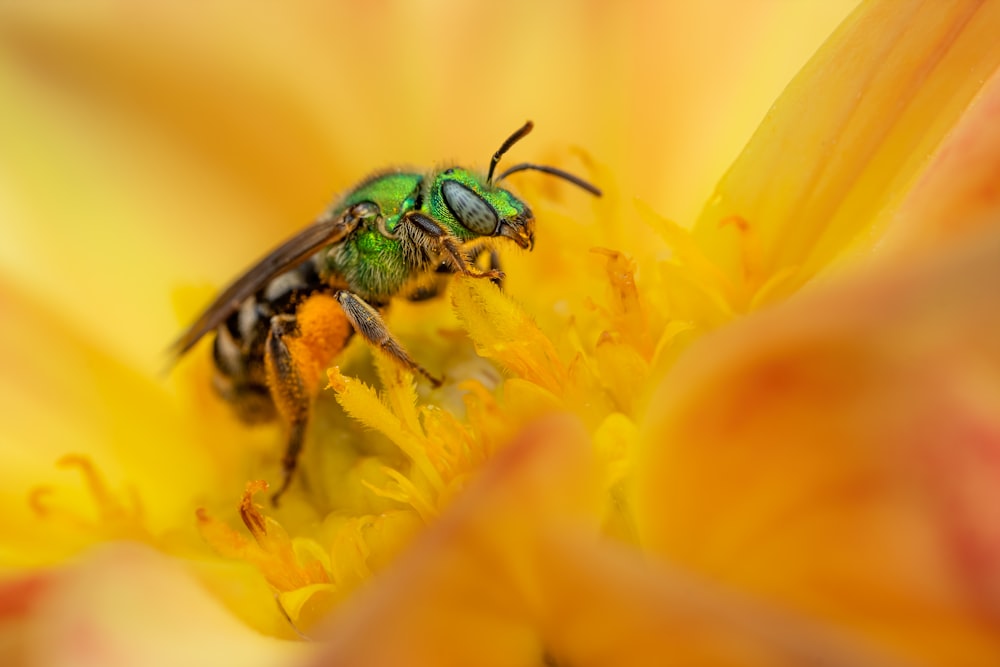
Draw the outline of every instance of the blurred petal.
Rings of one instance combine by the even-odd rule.
[[[192,516],[192,498],[179,490],[203,487],[211,468],[203,453],[199,453],[185,421],[178,419],[175,401],[154,379],[134,371],[119,361],[105,346],[85,339],[59,315],[40,306],[30,293],[12,284],[0,273],[0,307],[6,324],[0,328],[0,411],[4,432],[4,465],[0,467],[0,500],[5,508],[0,523],[4,536],[0,562],[42,564],[64,557],[87,544],[101,539],[145,538],[179,522],[181,516]],[[161,501],[143,506],[141,498],[157,497]],[[119,483],[125,478],[132,487],[121,490]]]
[[[535,425],[493,461],[469,489],[373,587],[341,608],[327,626],[328,639],[314,665],[474,665],[544,664],[591,665],[660,665],[668,656],[678,664],[719,665],[777,664],[870,665],[886,666],[899,664],[837,633],[730,592],[691,575],[646,562],[641,553],[599,538],[592,525],[579,514],[588,505],[586,435],[572,422],[551,419]]]
[[[496,456],[477,481],[391,570],[337,611],[326,628],[327,643],[315,665],[488,665],[539,664],[545,651],[534,623],[547,603],[542,596],[548,584],[538,579],[537,560],[545,533],[596,528],[586,516],[594,501],[587,436],[578,423],[559,416],[536,424]]]
[[[557,211],[559,185],[523,177],[540,222],[539,253],[503,260],[511,276],[504,294],[486,282],[453,284],[452,296],[468,338],[444,306],[395,305],[389,326],[408,343],[438,340],[424,359],[455,361],[458,338],[520,377],[467,388],[465,423],[431,405],[438,397],[379,368],[381,393],[336,371],[330,376],[342,405],[374,434],[318,411],[300,487],[273,519],[244,495],[244,528],[233,529],[241,483],[274,473],[280,453],[277,434],[214,433],[207,364],[176,369],[196,389],[179,416],[150,379],[154,356],[174,326],[165,294],[195,267],[215,283],[281,233],[309,219],[331,193],[368,169],[411,159],[422,166],[456,154],[472,163],[485,132],[523,118],[526,103],[553,147],[579,137],[614,167],[582,160],[607,190],[654,191],[659,204],[699,181],[694,163],[709,163],[723,132],[695,132],[673,119],[706,113],[694,99],[724,90],[711,112],[753,117],[757,108],[714,67],[667,55],[746,51],[739,68],[779,52],[755,28],[754,3],[692,3],[591,4],[515,2],[492,16],[457,2],[432,11],[400,4],[388,12],[346,4],[306,4],[293,11],[224,1],[201,7],[115,0],[68,12],[0,7],[0,88],[10,93],[0,137],[17,168],[0,175],[0,203],[18,225],[0,227],[0,259],[31,292],[11,309],[25,329],[5,332],[16,372],[3,393],[33,408],[15,416],[18,455],[108,447],[112,470],[84,455],[63,458],[84,474],[101,539],[135,537],[193,553],[193,503],[203,501],[201,533],[220,556],[245,559],[263,572],[287,614],[304,628],[373,575],[385,572],[331,623],[331,662],[378,663],[532,664],[553,656],[557,664],[654,663],[669,655],[680,661],[878,664],[868,640],[896,645],[901,633],[932,622],[943,638],[920,637],[937,657],[965,638],[963,659],[992,649],[967,602],[995,612],[995,518],[977,500],[993,497],[991,406],[925,431],[980,437],[958,457],[927,446],[924,461],[942,460],[947,473],[919,487],[942,518],[934,531],[910,517],[905,502],[867,512],[859,501],[819,510],[820,534],[790,531],[776,547],[754,533],[769,512],[851,477],[868,450],[820,471],[779,449],[763,493],[735,494],[747,480],[735,473],[717,489],[655,466],[649,477],[671,482],[646,504],[648,531],[685,569],[642,564],[637,554],[596,540],[597,517],[624,539],[634,539],[628,486],[648,391],[702,321],[720,325],[754,305],[784,298],[873,228],[873,216],[898,198],[996,62],[997,2],[870,4],[839,32],[791,87],[720,188],[694,232],[646,214],[691,272],[658,265],[660,247],[622,221],[617,197],[606,197],[583,219]],[[198,570],[238,618],[275,634],[276,606],[251,571],[206,558]],[[116,645],[170,626],[171,619],[136,616],[141,633],[118,622],[136,603],[126,596],[96,615]],[[502,448],[527,415],[577,410],[593,442],[574,424],[548,422]],[[15,529],[51,531],[23,508],[23,470],[13,465]],[[800,421],[777,414],[764,439],[810,432],[817,408]],[[859,534],[870,541],[846,557],[824,543]],[[426,520],[434,527],[394,568],[389,565]],[[879,609],[844,623],[838,613],[860,599]],[[156,500],[152,523],[121,478]],[[37,514],[52,518],[45,486],[31,496]],[[916,619],[890,628],[896,612],[915,599]],[[652,456],[670,458],[687,441],[671,438]],[[15,543],[11,554],[28,563],[39,556]],[[797,561],[798,537],[819,552]],[[689,28],[700,20],[712,28],[706,40]],[[49,417],[64,412],[73,418],[64,429]],[[675,148],[674,138],[695,146],[697,156]],[[478,483],[474,471],[500,451]],[[962,397],[949,408],[957,415],[972,403]],[[855,380],[876,372],[859,363]],[[812,596],[814,578],[831,587]],[[217,663],[243,657],[209,653]],[[451,330],[440,345],[438,323]]]
[[[554,664],[582,667],[619,666],[697,665],[701,667],[724,667],[820,665],[827,667],[899,667],[904,664],[867,644],[868,638],[852,637],[831,626],[805,616],[797,616],[777,605],[771,606],[689,572],[651,562],[640,553],[612,542],[599,542],[592,537],[565,534],[546,541],[539,562],[547,586],[548,616],[541,624]]]
[[[530,115],[540,127],[523,157],[566,162],[569,145],[578,144],[614,167],[606,177],[673,211],[694,211],[782,85],[856,0],[828,0],[817,7],[771,0],[754,2],[646,3],[507,2],[503,13],[464,3],[365,5],[305,2],[250,7],[235,0],[217,0],[207,4],[82,0],[72,3],[0,3],[0,138],[5,150],[0,170],[0,259],[93,338],[111,340],[126,361],[151,373],[159,369],[158,355],[179,323],[167,296],[181,284],[220,284],[287,232],[305,224],[335,195],[372,170],[403,163],[426,167],[455,157],[480,167],[504,132]],[[557,231],[558,220],[548,219],[544,243],[551,248],[588,248],[578,223]],[[603,246],[627,236],[628,225],[590,225]],[[529,286],[549,263],[533,258],[517,271]],[[474,83],[484,93],[457,105],[457,94]],[[107,312],[142,313],[121,324]],[[514,184],[532,184],[534,176],[518,175]]]
[[[186,12],[157,9],[159,3],[106,3],[75,6],[8,3],[0,9],[0,87],[6,100],[0,131],[5,148],[5,168],[0,169],[0,193],[8,210],[0,226],[0,261],[88,336],[113,343],[121,360],[151,374],[161,369],[161,353],[178,323],[168,298],[185,264],[188,282],[223,277],[226,266],[220,265],[220,247],[230,247],[252,256],[276,237],[265,225],[279,219],[260,181],[297,170],[266,167],[293,161],[261,133],[251,147],[237,135],[251,132],[253,123],[280,123],[300,129],[317,145],[308,123],[296,122],[295,105],[282,98],[280,83],[262,76],[247,60],[218,58],[219,52],[241,41],[231,33],[208,34],[185,22]],[[255,116],[234,120],[231,99],[254,99]]]
[[[193,667],[226,664],[253,666],[287,665],[300,659],[309,649],[303,644],[267,638],[248,629],[208,594],[176,562],[135,544],[112,544],[66,567],[4,584],[0,590],[5,603],[0,609],[0,644],[6,665],[13,667],[115,667],[185,665]]]
[[[944,3],[933,0],[908,0],[904,2],[866,2],[835,33],[789,85],[724,178],[698,220],[694,232],[699,243],[729,279],[729,300],[738,312],[746,310],[759,291],[766,289],[768,303],[787,296],[851,246],[860,236],[866,249],[886,224],[877,217],[885,208],[896,206],[941,141],[1000,62],[995,36],[1000,33],[1000,1],[972,0]]]
[[[940,150],[893,220],[885,245],[891,251],[897,244],[903,248],[933,250],[950,238],[988,224],[995,224],[1000,217],[1000,121],[1000,70],[996,70],[967,113],[948,137]]]
[[[655,554],[738,589],[754,593],[863,634],[904,654],[934,664],[988,665],[1000,658],[1000,464],[1000,300],[1000,233],[994,230],[919,265],[891,267],[743,320],[693,346],[663,382],[647,423],[637,512],[644,542]]]

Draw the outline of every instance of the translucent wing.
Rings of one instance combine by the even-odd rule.
[[[300,264],[321,248],[341,241],[356,228],[361,219],[377,213],[372,204],[360,204],[350,208],[338,217],[320,220],[306,228],[280,245],[254,265],[221,292],[198,318],[169,348],[174,359],[179,358],[194,346],[203,336],[217,327],[239,308],[242,302],[265,286],[270,280],[283,272]]]

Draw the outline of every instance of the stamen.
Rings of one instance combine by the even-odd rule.
[[[263,542],[267,537],[266,519],[260,510],[260,506],[253,502],[253,497],[255,493],[266,491],[269,487],[268,482],[261,480],[254,480],[247,483],[244,494],[241,500],[239,511],[243,522],[259,545],[264,547]]]
[[[57,497],[57,489],[50,485],[40,485],[30,489],[27,501],[29,506],[38,517],[50,521],[55,521],[71,526],[77,530],[107,539],[129,538],[155,543],[154,539],[144,524],[144,514],[139,496],[134,488],[127,488],[124,499],[113,493],[89,457],[79,454],[68,454],[57,461],[56,466],[63,469],[76,469],[82,474],[87,492],[93,501],[96,517],[87,515],[78,504],[63,505],[53,499]]]

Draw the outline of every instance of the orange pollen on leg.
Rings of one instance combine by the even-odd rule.
[[[309,407],[319,389],[326,370],[343,349],[353,330],[339,303],[329,294],[315,294],[300,304],[296,310],[294,331],[281,334],[280,342],[288,354],[282,354],[280,359],[270,354],[266,357],[266,374],[272,397],[279,412],[289,424],[303,423],[307,420]],[[271,346],[273,332],[268,340]]]
[[[299,362],[304,378],[311,386],[315,386],[326,369],[343,349],[353,330],[342,308],[333,296],[326,294],[315,294],[302,303],[296,312],[299,335],[287,341],[290,351]]]

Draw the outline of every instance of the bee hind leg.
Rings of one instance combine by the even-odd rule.
[[[434,387],[440,386],[443,382],[431,374],[414,360],[406,351],[398,340],[392,335],[378,311],[359,296],[345,290],[341,290],[336,294],[336,298],[354,329],[359,334],[370,344],[381,349],[392,357],[398,363],[412,372],[416,372],[426,377]]]
[[[280,314],[272,317],[266,342],[264,358],[268,387],[276,408],[288,429],[288,440],[282,462],[283,477],[281,486],[272,497],[272,503],[277,506],[280,498],[292,482],[307,432],[315,398],[319,390],[324,371],[346,344],[352,332],[351,326],[341,308],[330,294],[314,293],[299,305],[294,315]]]
[[[304,441],[312,405],[313,396],[302,376],[299,361],[293,356],[286,338],[295,334],[297,327],[294,315],[277,315],[272,318],[265,350],[265,361],[269,385],[277,408],[288,427],[288,441],[282,461],[283,482],[271,499],[274,506],[278,506],[280,498],[291,484]]]

